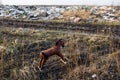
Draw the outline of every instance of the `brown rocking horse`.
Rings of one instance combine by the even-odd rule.
[[[56,42],[56,44],[50,48],[47,49],[40,52],[40,58],[39,67],[38,67],[41,72],[43,67],[43,66],[47,60],[50,56],[55,55],[59,56],[61,59],[60,59],[64,64],[68,63],[65,61],[65,59],[61,52],[61,47],[64,47],[65,41],[66,40],[60,39]]]

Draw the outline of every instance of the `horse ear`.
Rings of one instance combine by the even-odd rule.
[[[59,39],[58,41],[63,41],[63,39]]]
[[[66,40],[62,39],[60,40],[64,42]]]
[[[60,39],[56,41],[55,45],[58,45],[60,41]]]

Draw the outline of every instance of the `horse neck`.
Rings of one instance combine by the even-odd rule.
[[[60,49],[61,47],[61,45],[56,45],[56,47]]]

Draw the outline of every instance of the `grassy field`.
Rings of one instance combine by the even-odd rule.
[[[9,27],[5,26],[0,26],[0,72],[0,76],[2,80],[61,80],[111,80],[119,80],[120,78],[120,39],[118,36],[117,38],[108,33],[109,34],[102,34],[84,33],[80,31],[60,30],[54,30],[42,29],[26,28],[14,27]],[[66,65],[62,64],[57,56],[52,56],[47,62],[44,67],[44,72],[40,73],[36,67],[37,67],[40,59],[39,57],[39,53],[40,51],[48,48],[55,44],[56,41],[61,38],[62,38],[66,40],[65,48],[62,49],[62,53],[69,59],[68,63]]]

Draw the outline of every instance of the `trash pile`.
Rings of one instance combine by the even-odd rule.
[[[86,22],[90,22],[105,21],[109,21],[113,22],[114,21],[118,21],[119,23],[120,17],[120,7],[103,6],[23,6],[7,5],[0,5],[0,17],[3,18],[10,18],[17,19],[34,20],[60,20],[64,21],[79,22],[81,21]]]

